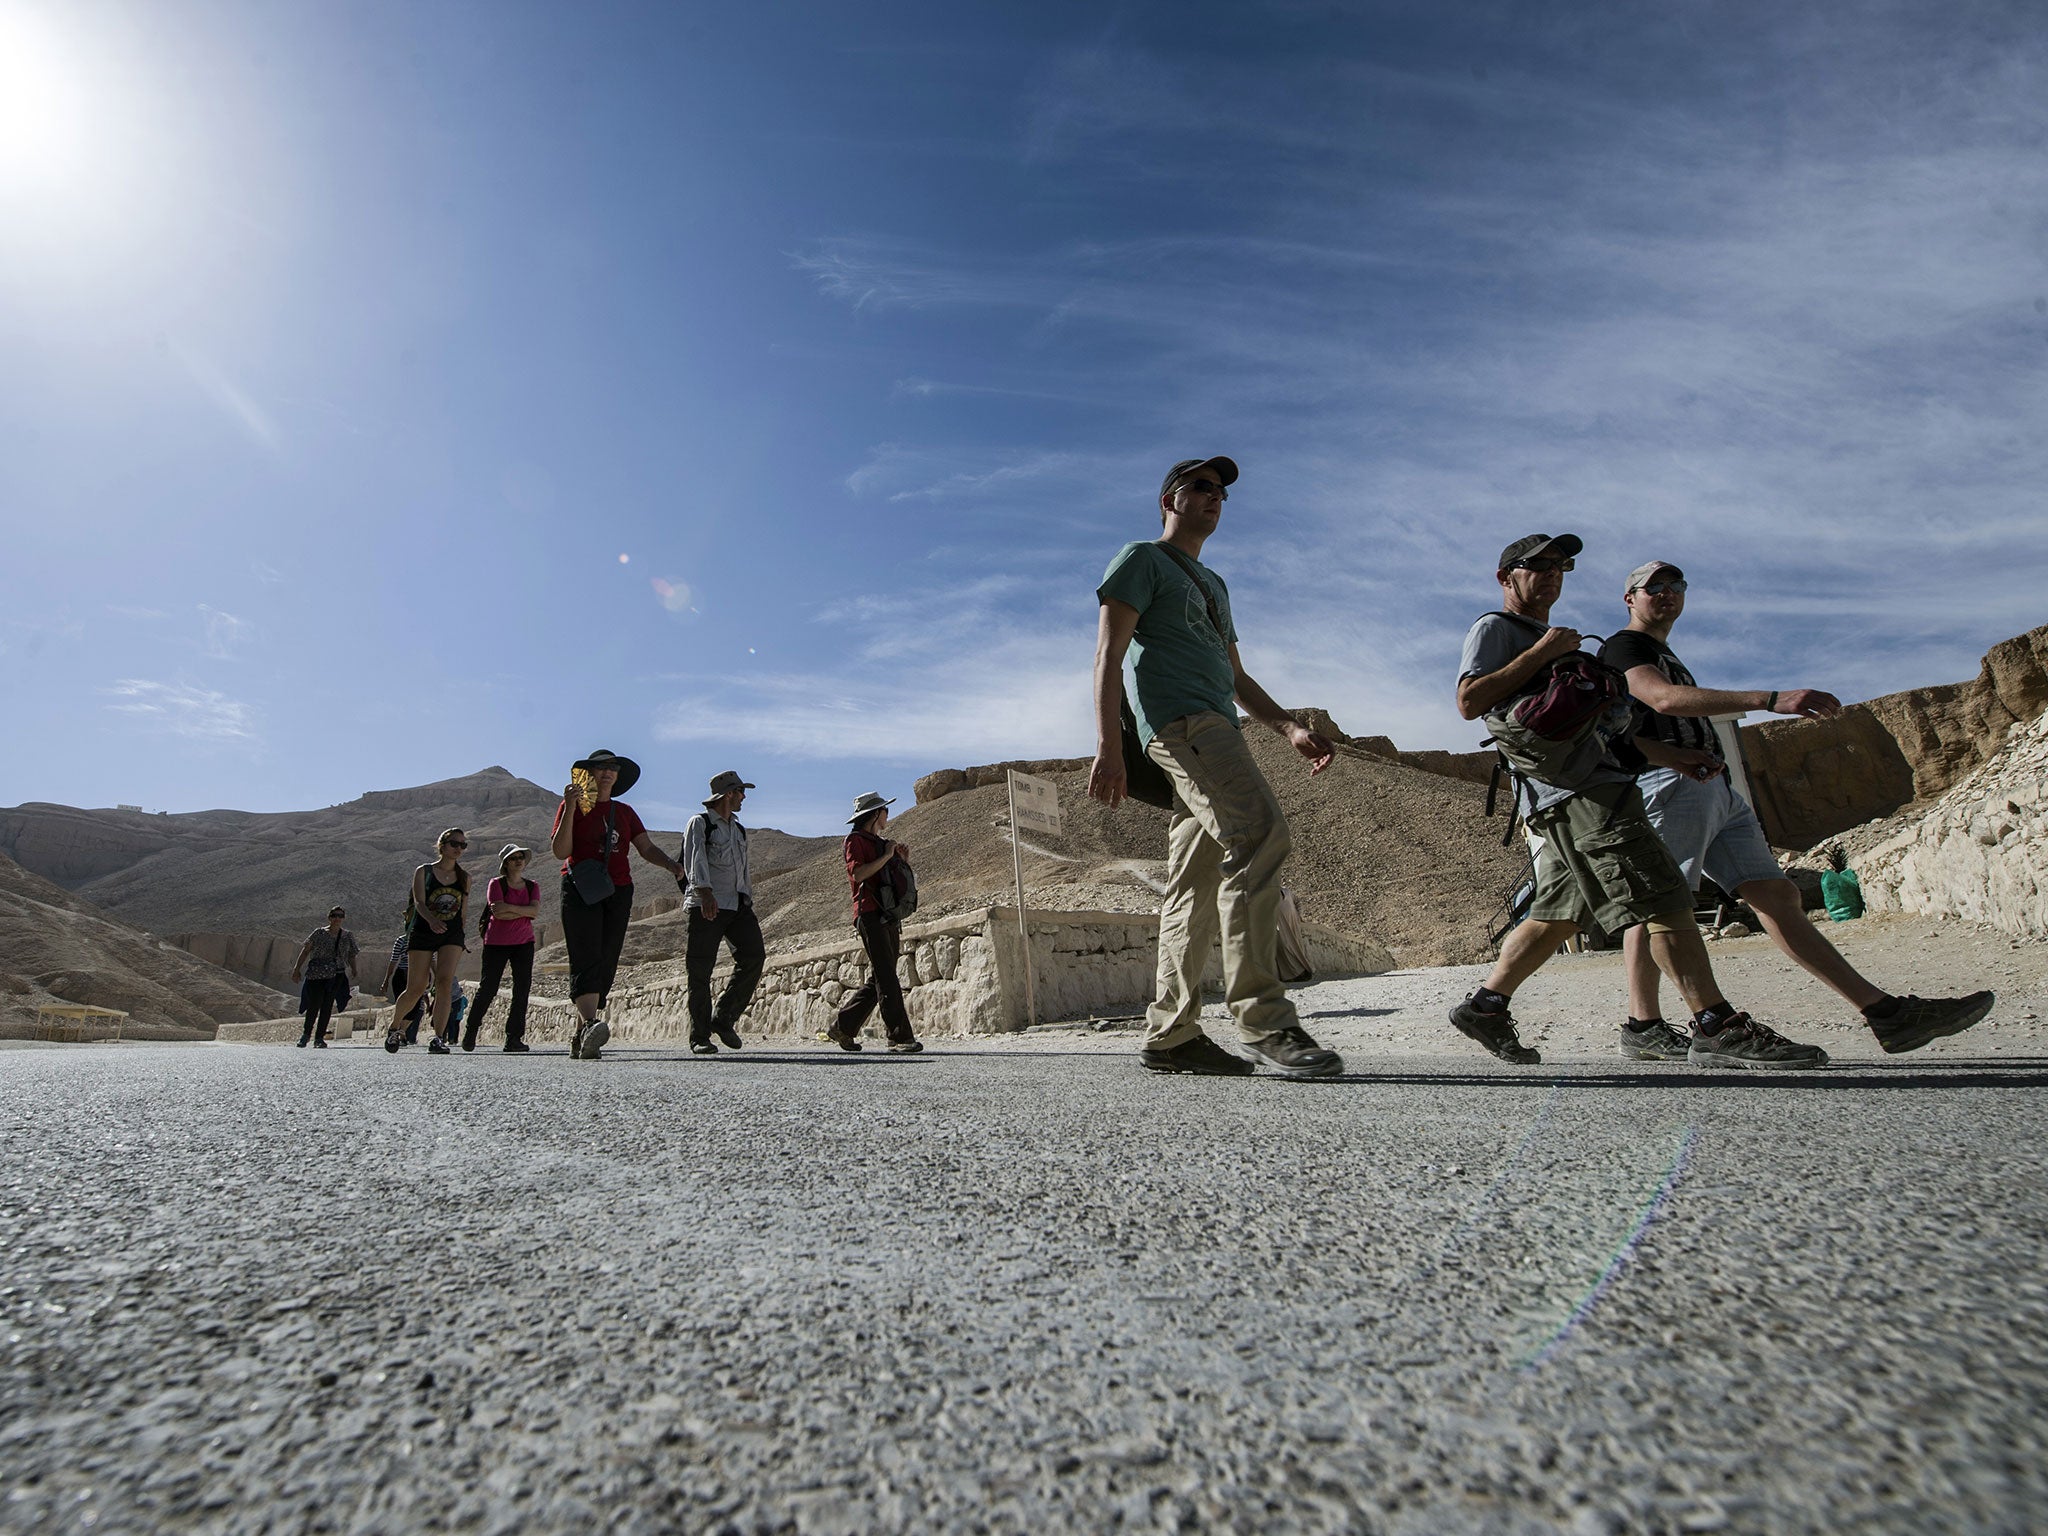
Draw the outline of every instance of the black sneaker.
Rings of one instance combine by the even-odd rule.
[[[742,1048],[741,1038],[733,1025],[714,1023],[711,1031],[727,1049],[736,1051]]]
[[[1222,1049],[1205,1035],[1199,1033],[1178,1046],[1165,1050],[1145,1049],[1140,1052],[1141,1065],[1152,1071],[1203,1075],[1238,1076],[1253,1074],[1253,1064]]]
[[[1690,1035],[1661,1019],[1650,1021],[1639,1030],[1626,1022],[1620,1032],[1620,1052],[1626,1057],[1637,1060],[1688,1061],[1691,1039]]]
[[[845,1052],[861,1052],[862,1046],[857,1033],[850,1035],[841,1033],[835,1024],[825,1031],[825,1037]]]
[[[1793,1042],[1742,1012],[1724,1021],[1721,1029],[1712,1033],[1696,1028],[1687,1059],[1695,1067],[1772,1070],[1806,1070],[1828,1065],[1829,1057],[1821,1047]]]
[[[309,1028],[303,1032],[297,1042],[297,1048],[304,1048],[309,1045],[311,1037],[311,1032]]]
[[[921,1053],[924,1049],[923,1041],[913,1038],[889,1041],[886,1048],[891,1053],[912,1054]]]
[[[1987,989],[1963,997],[1924,999],[1910,994],[1897,998],[1898,1008],[1890,1019],[1867,1021],[1882,1050],[1893,1055],[1913,1051],[1937,1039],[1961,1033],[1986,1017],[1995,1002],[1995,994]]]
[[[476,1049],[477,1037],[477,1030],[469,1029],[464,1032],[461,1042],[461,1047],[464,1052],[472,1052]]]
[[[1303,1027],[1294,1026],[1253,1041],[1244,1042],[1241,1048],[1257,1063],[1263,1063],[1285,1077],[1300,1079],[1328,1077],[1343,1072],[1343,1062],[1339,1054],[1318,1045]]]
[[[427,1049],[430,1054],[450,1054],[450,1046],[445,1038],[437,1034],[430,1039]]]
[[[1539,1051],[1520,1043],[1512,1013],[1505,1009],[1493,1014],[1478,1010],[1469,997],[1450,1011],[1449,1020],[1463,1033],[1481,1044],[1499,1059],[1515,1064],[1539,1064],[1541,1059]]]
[[[507,1042],[503,1048],[504,1053],[530,1053],[530,1048],[522,1039]]]
[[[315,1049],[325,1049],[329,1047],[329,1043],[327,1037],[323,1035],[316,1038],[313,1043]]]
[[[718,1048],[707,1036],[693,1035],[689,1037],[689,1049],[693,1054],[704,1055],[716,1054]]]
[[[395,1028],[387,1030],[384,1042],[384,1049],[389,1053],[396,1053],[405,1045],[405,1039],[402,1030]]]

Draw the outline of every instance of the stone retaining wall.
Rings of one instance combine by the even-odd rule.
[[[921,1036],[962,1036],[1019,1030],[1028,1024],[1023,945],[1014,908],[993,907],[905,926],[899,971],[912,1024]],[[1040,1022],[1140,1011],[1151,996],[1156,966],[1157,917],[1149,914],[1099,912],[1033,913],[1029,920],[1033,979]],[[867,978],[866,956],[850,933],[846,940],[771,956],[742,1029],[743,1034],[811,1038],[828,1025],[844,997]],[[687,983],[681,960],[665,960],[622,971],[607,1014],[615,1041],[622,1044],[675,1043],[687,1036]],[[1375,973],[1395,966],[1385,946],[1307,924],[1311,960],[1319,978]],[[533,1044],[567,1042],[573,1014],[563,977],[535,975],[535,994],[529,1003],[527,1038]],[[221,1027],[221,1041],[288,1043],[297,1039],[297,1019]],[[504,1005],[502,992],[481,1039],[493,1047],[502,1044]],[[389,1009],[347,1014],[351,1026],[382,1030]],[[1220,986],[1220,952],[1212,952],[1206,980]],[[730,969],[723,964],[713,978],[714,996]]]

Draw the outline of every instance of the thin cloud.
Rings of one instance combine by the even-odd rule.
[[[203,629],[201,654],[213,659],[228,659],[251,636],[254,627],[250,622],[230,613],[201,603],[198,607]]]
[[[115,700],[105,708],[131,717],[161,733],[201,741],[228,742],[253,740],[257,736],[252,708],[215,691],[188,685],[141,679],[123,679],[100,691]]]

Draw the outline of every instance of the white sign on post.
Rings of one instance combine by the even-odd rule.
[[[1026,830],[1058,836],[1063,830],[1057,787],[1052,781],[1013,771],[1009,775],[1013,791],[1013,824],[1020,831]]]

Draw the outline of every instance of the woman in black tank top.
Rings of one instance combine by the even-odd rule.
[[[385,1038],[385,1050],[395,1052],[404,1042],[402,1021],[431,986],[433,992],[431,1054],[448,1054],[452,1029],[448,1019],[454,995],[455,972],[467,944],[463,916],[470,884],[468,873],[458,861],[468,842],[462,828],[444,830],[437,842],[437,860],[414,870],[409,903],[407,989],[396,1002],[393,1022]]]

